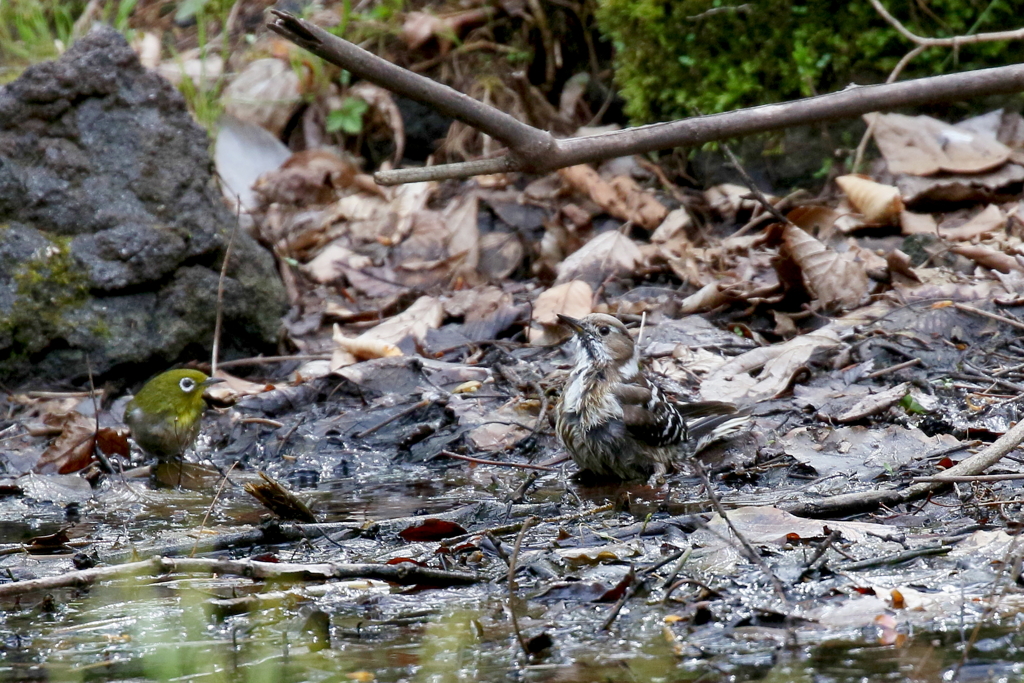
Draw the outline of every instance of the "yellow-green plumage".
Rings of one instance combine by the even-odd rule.
[[[221,380],[208,377],[205,373],[194,370],[173,370],[162,373],[150,380],[127,405],[124,418],[136,443],[146,452],[162,459],[176,458],[182,455],[198,436],[202,415],[205,409],[203,394],[205,387]]]

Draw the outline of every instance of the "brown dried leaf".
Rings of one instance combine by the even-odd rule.
[[[1001,230],[1006,226],[1007,218],[997,205],[989,204],[984,210],[963,224],[955,228],[939,228],[940,235],[947,239],[957,241],[968,241],[986,234]]]
[[[800,269],[807,289],[820,303],[826,310],[848,310],[860,304],[868,290],[868,280],[863,264],[852,261],[837,253],[798,227],[787,225],[783,231],[783,246],[790,256]]]
[[[899,190],[895,187],[878,183],[863,176],[857,175],[846,175],[835,178],[836,184],[843,190],[850,202],[863,216],[868,223],[883,225],[893,222],[904,208]]]
[[[965,245],[955,245],[950,248],[952,252],[962,255],[976,262],[980,265],[1002,273],[1019,272],[1024,272],[1024,267],[1013,257],[1005,253],[984,246],[964,244]]]
[[[911,384],[905,382],[880,392],[872,394],[859,401],[851,408],[834,418],[839,422],[854,422],[882,412],[899,403],[908,393]]]
[[[69,474],[85,468],[92,462],[95,433],[95,420],[77,412],[72,412],[61,415],[47,415],[43,418],[45,423],[53,427],[60,427],[61,433],[42,453],[34,469],[38,473],[48,473]]]
[[[346,247],[337,242],[333,242],[323,249],[313,260],[302,266],[302,271],[315,281],[326,284],[338,282],[353,270],[359,270],[372,266],[372,259],[355,253]]]
[[[962,175],[931,177],[927,178],[909,175],[897,176],[896,182],[907,205],[929,202],[946,202],[991,201],[1011,191],[1014,185],[1024,180],[1024,166],[1013,163],[1008,163],[991,172],[974,175]]]
[[[801,206],[793,209],[786,214],[787,219],[810,234],[815,235],[822,239],[831,232],[840,212],[825,206]]]
[[[916,282],[921,282],[921,279],[912,267],[912,263],[909,255],[898,249],[894,249],[886,255],[886,259],[887,265],[891,273],[897,273],[910,279]]]
[[[775,397],[789,388],[797,374],[814,358],[831,353],[840,347],[841,343],[835,330],[823,328],[780,344],[754,349],[730,360],[707,377],[701,385],[700,394],[705,400],[752,401]],[[760,369],[759,376],[753,377],[750,373]]]
[[[629,177],[619,176],[608,182],[602,179],[596,170],[585,164],[560,169],[558,172],[562,179],[576,191],[586,195],[609,214],[619,219],[632,222],[649,230],[655,230],[667,215],[669,211],[649,192],[641,188]]]
[[[598,235],[568,257],[559,265],[557,282],[562,283],[573,280],[583,280],[595,287],[611,276],[632,274],[637,266],[643,260],[642,254],[636,244],[627,237],[616,231],[609,231]]]
[[[229,374],[219,369],[214,376],[225,381],[214,385],[206,390],[205,394],[216,401],[223,403],[233,403],[245,396],[252,396],[276,389],[275,385],[263,382],[252,382]]]
[[[900,215],[901,234],[905,235],[920,234],[929,234],[938,235],[937,223],[931,214],[922,214],[903,211]]]
[[[944,123],[928,116],[911,117],[899,114],[869,114],[864,117],[869,123],[874,122],[874,139],[884,157],[891,173],[925,176],[944,171],[952,173],[979,173],[992,170],[1006,162],[1010,156],[1010,149],[992,138]]]
[[[332,371],[355,363],[361,360],[403,355],[401,350],[394,345],[380,340],[346,337],[337,323],[333,325],[333,340],[336,344],[336,348],[332,355],[330,367]]]
[[[678,238],[688,242],[687,231],[692,224],[693,220],[691,215],[686,209],[681,207],[668,213],[664,219],[651,235],[651,242],[657,244],[665,243]]]
[[[559,324],[557,315],[561,314],[576,318],[580,318],[592,312],[593,291],[588,283],[577,280],[554,286],[539,295],[534,303],[533,312],[533,322],[543,326],[542,330],[532,328],[528,329],[528,338],[531,344],[548,345],[556,343],[565,337],[566,332]]]
[[[511,275],[520,265],[525,254],[522,243],[516,234],[505,232],[490,232],[481,236],[479,240],[479,260],[478,269],[481,275],[492,281],[499,281]]]
[[[276,170],[265,173],[258,178],[253,188],[265,204],[280,203],[301,206],[330,203],[336,199],[336,190],[351,187],[358,170],[354,162],[326,149],[313,149],[294,153]]]

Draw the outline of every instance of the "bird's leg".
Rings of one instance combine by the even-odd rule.
[[[654,471],[648,479],[647,484],[652,487],[659,487],[665,484],[667,471],[667,467],[665,463],[660,462],[656,462],[654,466]]]

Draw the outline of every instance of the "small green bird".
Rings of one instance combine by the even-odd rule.
[[[165,372],[151,379],[126,406],[124,418],[136,443],[146,452],[162,460],[180,457],[198,436],[201,424],[201,417],[206,406],[203,397],[204,388],[224,380],[211,377],[197,370],[180,369]]]

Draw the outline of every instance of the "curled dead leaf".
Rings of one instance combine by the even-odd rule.
[[[1002,273],[1019,272],[1024,272],[1024,267],[1013,257],[1003,252],[979,245],[961,244],[963,245],[954,245],[949,249],[954,253],[967,257],[980,265]]]
[[[533,304],[533,322],[543,326],[541,330],[530,328],[528,332],[528,338],[531,344],[548,345],[561,341],[567,332],[559,324],[557,315],[561,314],[576,318],[582,317],[592,312],[593,289],[585,281],[575,280],[551,288],[542,293]]]
[[[863,264],[851,260],[829,248],[803,230],[793,225],[786,225],[783,229],[783,251],[799,268],[808,291],[814,296],[825,309],[834,311],[851,309],[859,305],[868,292],[868,279]]]
[[[1007,222],[1007,218],[996,204],[990,204],[975,216],[956,228],[940,228],[941,237],[951,240],[968,241],[984,235],[1004,229]]]
[[[897,219],[904,207],[899,189],[893,186],[881,184],[860,175],[846,175],[835,178],[835,182],[843,191],[852,205],[862,214],[867,222],[882,225],[891,223]]]
[[[291,65],[281,59],[266,58],[253,61],[227,85],[222,96],[226,112],[240,120],[256,124],[279,136],[290,119],[295,108],[301,100],[300,78]]]

